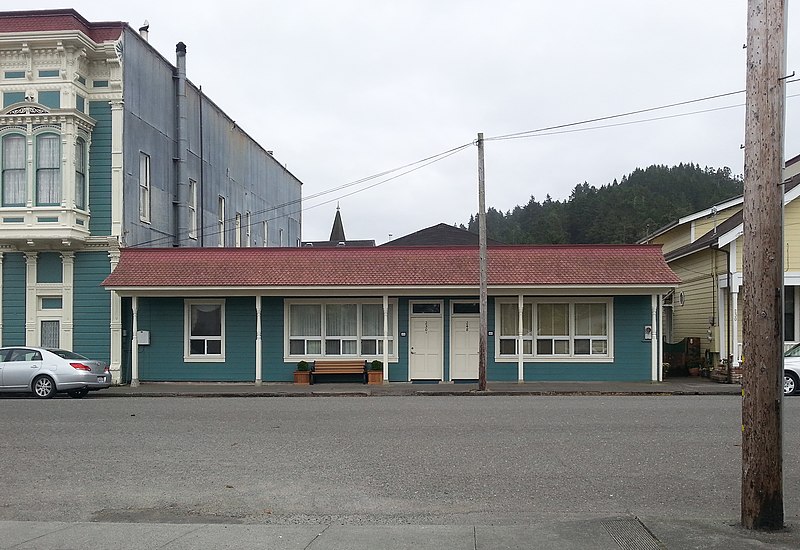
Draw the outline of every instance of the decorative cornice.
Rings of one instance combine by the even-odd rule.
[[[46,109],[39,106],[29,105],[12,108],[3,115],[34,115],[49,114],[50,112]]]

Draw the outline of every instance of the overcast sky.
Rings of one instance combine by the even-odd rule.
[[[472,142],[481,131],[486,138],[565,124],[741,90],[745,88],[747,0],[492,0],[286,0],[173,2],[144,0],[125,2],[71,0],[70,5],[90,21],[126,21],[136,30],[146,18],[150,24],[150,42],[173,64],[176,42],[187,44],[188,78],[302,181],[305,198]],[[605,185],[641,166],[691,163],[743,172],[744,93],[728,97],[596,124],[606,128],[485,143],[487,205],[506,211],[531,198],[565,200],[576,184]],[[473,146],[404,176],[348,196],[343,195],[386,180],[382,178],[304,201],[303,240],[327,240],[339,201],[347,239],[374,239],[379,243],[439,223],[465,223],[477,209],[477,149]],[[800,82],[787,85],[786,159],[800,154],[800,101]],[[787,73],[800,69],[800,8],[795,1],[789,12]],[[35,9],[65,7],[63,2],[43,1]],[[620,125],[658,117],[667,119]]]

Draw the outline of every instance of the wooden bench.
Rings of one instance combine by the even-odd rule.
[[[362,377],[364,385],[367,383],[367,361],[363,360],[329,360],[327,361],[313,361],[310,367],[310,384],[314,384],[315,378],[318,375],[358,375]]]

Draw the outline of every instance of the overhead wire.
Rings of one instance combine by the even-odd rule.
[[[445,159],[475,144],[477,141],[472,141],[415,161],[306,196],[250,213],[251,217],[250,228],[257,223],[262,223],[305,211],[366,191]],[[603,121],[611,120],[713,100],[745,93],[746,89],[719,94],[621,113],[550,126],[519,132],[487,137],[483,141],[499,141],[530,138],[594,130],[637,124],[737,108],[744,105],[739,104],[675,114],[610,124],[591,126],[587,128],[575,128]],[[377,179],[403,170],[404,171],[383,180],[319,203],[286,213],[252,221],[253,216],[258,216],[289,207]],[[170,234],[138,243],[131,247],[151,245],[156,243],[174,241],[175,237]],[[204,236],[215,236],[230,229],[214,230],[219,226],[218,222],[202,227]],[[236,216],[222,220],[224,225],[236,220]],[[786,80],[786,84],[799,82],[800,78]],[[179,243],[190,240],[189,236],[177,240]],[[796,97],[800,94],[786,95],[786,98]]]

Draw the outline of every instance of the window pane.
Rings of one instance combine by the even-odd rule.
[[[516,336],[517,334],[518,309],[516,304],[510,304],[506,303],[500,305],[500,336]]]
[[[290,355],[303,355],[305,352],[305,340],[290,340],[289,351]]]
[[[590,354],[590,339],[575,339],[574,343],[575,351],[575,355],[586,355]]]
[[[531,340],[523,340],[523,354],[528,354],[528,355],[532,354],[533,341]]]
[[[606,336],[606,304],[594,303],[592,304],[575,304],[575,325],[576,334],[587,336]]]
[[[500,339],[500,355],[512,355],[516,354],[516,340],[512,339]]]
[[[472,303],[453,303],[453,314],[480,314],[480,304],[476,302]]]
[[[361,351],[362,355],[377,355],[377,340],[361,340]]]
[[[357,304],[330,304],[326,306],[326,336],[355,336],[357,333]]]
[[[607,346],[607,341],[603,340],[594,340],[592,343],[592,353],[595,354],[605,355],[608,353]]]
[[[357,354],[357,340],[343,340],[342,343],[342,354],[353,355]]]
[[[221,354],[221,340],[207,340],[207,354]]]
[[[569,354],[569,341],[565,340],[554,340],[554,349],[555,349],[554,353],[560,355],[565,355]]]
[[[341,340],[326,340],[325,345],[325,355],[341,355]]]
[[[290,306],[290,336],[321,336],[321,305],[306,305],[296,304]]]
[[[190,342],[190,355],[201,355],[205,354],[205,340],[191,339]]]
[[[307,340],[307,353],[311,355],[321,355],[321,340]]]
[[[221,305],[218,304],[214,305],[211,304],[207,305],[191,305],[191,329],[190,334],[193,336],[221,336]]]
[[[548,336],[568,336],[569,332],[569,324],[568,320],[569,304],[539,304],[537,309],[538,313],[538,334]]]
[[[553,352],[553,341],[550,339],[537,339],[537,354],[547,355],[551,355]]]
[[[367,336],[383,336],[383,306],[380,304],[364,304],[362,307],[362,335]]]
[[[412,311],[416,314],[436,314],[440,313],[440,303],[417,303],[413,304]]]

